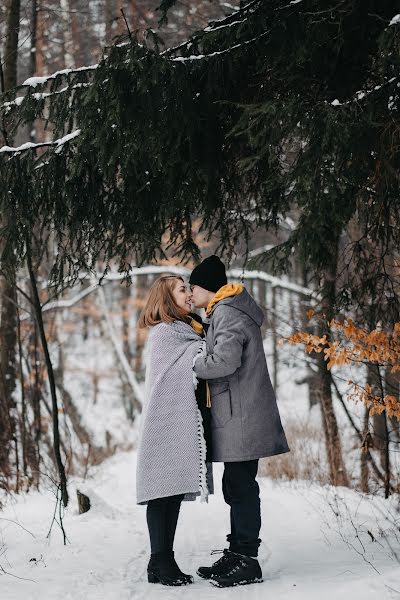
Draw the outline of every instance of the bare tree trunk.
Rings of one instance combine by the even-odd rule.
[[[117,30],[118,36],[127,32],[125,23],[122,15],[122,11],[124,11],[124,1],[122,0],[117,0],[116,12],[117,24]]]
[[[35,51],[36,59],[35,65],[36,67],[36,73],[39,75],[44,75],[47,71],[47,62],[46,53],[45,32],[46,28],[45,21],[45,14],[42,8],[43,0],[37,0],[37,8],[36,15],[37,20],[36,27],[36,53]]]
[[[89,10],[90,3],[83,0],[75,0],[74,2],[68,0],[68,4],[70,7],[71,15],[70,20],[73,43],[74,59],[75,66],[80,67],[89,63],[90,59],[90,43],[92,40],[92,30],[88,26],[88,18],[83,13]]]
[[[277,318],[276,309],[277,311],[276,302],[276,287],[272,286],[272,323],[272,341],[273,363],[273,387],[276,393],[278,386],[278,364],[277,331]]]
[[[45,359],[51,394],[52,404],[53,436],[53,446],[55,457],[60,479],[60,486],[61,496],[64,506],[67,506],[68,502],[67,484],[64,466],[62,461],[60,449],[60,440],[58,414],[58,408],[56,388],[54,373],[47,343],[43,320],[42,309],[38,292],[35,275],[33,269],[31,251],[29,240],[27,240],[27,263],[29,274],[33,295],[33,301],[35,316],[38,326],[40,337]]]
[[[319,403],[320,396],[319,385],[320,377],[318,372],[312,366],[311,361],[315,358],[310,355],[310,359],[306,363],[306,376],[303,382],[307,383],[308,388],[309,408],[311,408]],[[307,310],[311,308],[310,297],[305,295],[299,295],[300,315],[300,319],[302,326],[302,330],[310,333],[314,333],[314,327],[309,325],[307,314]],[[309,272],[303,264],[299,265],[301,268],[301,285],[306,288],[308,287],[308,276]]]
[[[113,35],[113,25],[115,18],[115,0],[107,0],[105,3],[105,25],[106,23],[105,41],[106,45],[110,45],[112,41]]]
[[[380,414],[373,414],[373,433],[374,447],[378,449],[380,454],[380,460],[382,468],[385,474],[384,486],[385,490],[385,498],[389,497],[391,489],[390,481],[391,481],[389,446],[390,442],[387,413],[384,411]],[[383,400],[385,393],[382,376],[379,365],[375,365],[368,368],[368,378],[375,394],[379,396]]]
[[[391,367],[386,367],[385,372],[385,393],[394,396],[400,403],[400,372],[391,373]],[[400,431],[399,427],[400,423],[398,419],[394,417],[390,417],[389,419],[391,431],[390,432],[392,439],[400,443]]]
[[[124,285],[121,290],[122,298],[122,331],[123,351],[130,366],[132,367],[133,362],[133,358],[130,341],[130,313],[132,309],[131,306],[131,287]],[[135,406],[134,400],[132,398],[133,390],[124,376],[123,381],[122,389],[124,406],[128,419],[132,421],[134,420]]]
[[[41,418],[41,403],[40,405],[42,382],[41,373],[39,370],[39,344],[37,326],[36,320],[34,324],[33,341],[34,349],[34,370],[33,387],[31,401],[34,418],[34,423],[35,443],[32,449],[32,462],[36,461],[37,465],[36,480],[36,485],[39,486],[39,471],[41,459],[40,450],[40,444],[42,431]]]
[[[63,31],[64,41],[63,50],[64,68],[71,68],[75,66],[74,53],[74,43],[72,33],[72,26],[71,21],[70,6],[68,0],[60,0],[60,5],[62,17],[63,25]]]
[[[17,330],[16,295],[16,275],[14,267],[8,267],[6,277],[4,271],[0,277],[0,298],[1,302],[0,325],[0,468],[7,478],[10,472],[9,455],[15,434],[14,402],[12,396],[16,383],[16,352]],[[20,0],[11,0],[7,20],[7,26],[5,48],[3,85],[5,91],[17,86],[17,66],[20,11]],[[8,215],[1,215],[1,225],[6,227]],[[4,130],[3,134],[9,144],[11,141]],[[0,246],[0,257],[2,250]]]
[[[19,313],[18,311],[18,325],[17,329],[18,335],[19,368],[19,372],[21,391],[21,413],[19,418],[20,428],[20,435],[22,447],[22,453],[23,471],[26,478],[28,474],[28,463],[27,459],[28,455],[27,448],[28,447],[27,440],[27,425],[26,406],[25,389],[23,371],[23,354],[21,336],[21,331]]]
[[[36,73],[37,63],[36,49],[37,37],[37,31],[38,11],[37,0],[32,0],[31,15],[31,38],[30,61],[30,72],[32,76]]]
[[[18,48],[18,44],[20,20],[20,0],[10,0],[7,22],[7,30],[5,46],[4,69],[4,84],[5,90],[11,89],[17,85],[17,70]]]
[[[145,340],[145,335],[144,330],[137,327],[136,330],[136,337],[135,354],[134,371],[137,375],[140,374],[142,367],[142,356]],[[141,275],[136,277],[136,307],[139,313],[141,311],[145,303],[145,299],[147,294],[147,290],[148,278],[146,275]]]
[[[37,31],[38,11],[37,0],[32,0],[31,15],[31,23],[30,21],[31,32],[30,62],[29,73],[31,77],[36,74],[37,64]],[[36,132],[34,128],[34,122],[28,123],[30,141],[34,143],[36,142]]]
[[[348,486],[349,483],[342,453],[341,443],[338,426],[333,404],[332,389],[332,377],[330,372],[327,368],[323,353],[322,352],[317,355],[317,364],[319,369],[320,381],[320,401],[326,448],[328,462],[330,475],[330,481],[332,485]],[[330,339],[330,329],[327,324],[333,317],[333,310],[335,299],[335,291],[337,260],[337,247],[333,252],[330,265],[327,265],[323,274],[321,307],[323,316],[318,326],[318,334],[321,338],[324,334]]]
[[[369,408],[365,408],[364,412],[363,429],[362,434],[363,438],[363,442],[361,447],[360,466],[361,486],[361,490],[365,493],[369,493],[369,478],[368,457],[369,435]]]
[[[137,0],[130,0],[129,4],[130,6],[131,29],[134,31],[138,29],[139,25],[139,18],[138,11]]]

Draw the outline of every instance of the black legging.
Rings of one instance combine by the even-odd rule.
[[[150,536],[151,552],[153,554],[160,552],[164,552],[173,549],[174,538],[181,504],[184,495],[177,495],[168,497],[150,500],[147,506],[147,522]]]

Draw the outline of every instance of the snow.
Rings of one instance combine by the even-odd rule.
[[[243,19],[241,20],[233,21],[229,23],[217,26],[208,26],[203,29],[203,33],[207,33],[216,31],[222,29],[232,27],[246,22],[247,20],[248,19]]]
[[[81,67],[74,69],[69,68],[57,71],[51,75],[43,76],[39,76],[31,77],[25,80],[22,84],[22,86],[26,86],[35,87],[42,84],[46,83],[49,79],[54,79],[58,76],[63,75],[68,75],[72,73],[89,70],[94,70],[99,66],[97,64],[90,65]]]
[[[49,540],[47,536],[55,506],[54,486],[47,478],[41,490],[1,499],[4,504],[0,520],[0,569],[3,599],[11,600],[134,600],[143,598],[173,600],[189,593],[191,600],[231,600],[233,594],[239,599],[320,600],[337,600],[338,596],[360,600],[391,599],[400,593],[400,569],[395,554],[398,547],[398,495],[385,500],[377,495],[368,496],[352,490],[298,480],[282,481],[260,476],[262,521],[260,559],[264,577],[264,583],[232,590],[217,589],[195,575],[197,566],[210,564],[220,556],[209,556],[210,550],[224,548],[229,518],[221,490],[222,464],[215,465],[216,492],[205,505],[198,502],[183,504],[177,532],[175,548],[177,560],[183,570],[195,576],[195,583],[188,588],[171,589],[147,583],[146,574],[149,546],[144,507],[135,504],[135,443],[140,425],[140,416],[131,426],[126,418],[121,400],[121,383],[105,332],[93,323],[90,337],[83,342],[81,331],[64,331],[59,341],[65,349],[65,386],[75,400],[93,444],[103,444],[106,430],[112,435],[112,443],[129,451],[120,451],[97,467],[89,466],[87,477],[68,474],[70,503],[63,518],[69,544],[64,546],[61,532],[55,522]],[[278,401],[285,430],[291,435],[291,423],[305,423],[322,436],[321,414],[318,405],[309,411],[305,384],[298,385],[295,380],[303,378],[306,357],[299,347],[285,346],[279,349]],[[358,480],[359,474],[350,472],[358,468],[359,444],[354,442],[343,410],[336,404],[339,429],[342,433],[343,449],[350,475]],[[321,439],[307,438],[305,448],[295,452],[295,440],[288,439],[293,452],[283,456],[288,460],[303,460],[306,452],[320,459],[322,471],[326,470],[326,460]],[[116,316],[117,301],[115,292],[108,284],[104,289],[113,325],[120,331],[121,325]],[[83,515],[78,515],[76,489],[90,496],[92,509]],[[277,293],[277,301],[285,315],[290,292],[282,278]],[[362,406],[349,402],[348,407],[357,424],[362,422]],[[272,347],[270,331],[265,343],[268,364],[272,367]],[[278,336],[287,334],[293,325],[278,320]],[[260,472],[268,465],[279,465],[280,456],[262,461]],[[96,395],[89,375],[101,372]],[[160,270],[184,272],[180,267],[161,267]],[[134,271],[154,273],[155,266]],[[114,273],[110,279],[117,281],[122,274]],[[71,301],[77,302],[78,296],[71,293]],[[75,438],[71,437],[73,446],[77,451]],[[58,305],[65,310],[69,305]]]
[[[59,152],[62,148],[63,145],[68,142],[80,135],[81,131],[82,130],[78,129],[64,136],[64,137],[54,141],[53,144],[57,146],[56,152]]]
[[[264,600],[268,597],[283,600],[320,600],[322,592],[325,600],[337,600],[338,596],[355,599],[374,600],[378,597],[391,598],[400,587],[400,572],[389,542],[396,548],[395,529],[386,516],[388,507],[394,508],[398,499],[393,497],[386,501],[377,497],[369,498],[352,490],[294,482],[278,483],[266,478],[259,478],[263,524],[261,534],[260,560],[264,577],[263,583],[233,590],[218,590],[194,574],[200,564],[209,564],[219,556],[209,556],[212,549],[223,548],[228,525],[228,510],[222,498],[221,486],[222,464],[215,465],[216,494],[205,504],[191,502],[183,504],[176,536],[175,553],[182,570],[195,576],[195,583],[188,588],[174,589],[147,583],[146,572],[149,549],[144,506],[135,505],[135,451],[118,453],[98,467],[92,469],[86,481],[71,478],[69,488],[71,500],[63,518],[69,544],[63,545],[61,532],[55,523],[50,538],[46,539],[54,508],[54,496],[51,488],[18,497],[6,506],[0,523],[4,548],[0,564],[9,574],[2,576],[2,597],[8,600],[116,600],[132,600],[141,598],[171,600],[190,593],[193,600],[244,598],[251,600]],[[88,513],[78,515],[75,489],[89,495],[93,506]]]
[[[185,62],[190,61],[201,60],[205,58],[210,58],[221,55],[225,54],[243,46],[250,44],[256,41],[269,34],[271,30],[267,30],[259,35],[250,39],[234,45],[230,47],[220,51],[216,51],[208,54],[191,55],[186,57],[180,56],[168,59],[173,62]]]
[[[389,24],[389,26],[397,24],[400,24],[400,14],[396,14],[391,20]]]
[[[14,106],[20,106],[24,100],[28,98],[32,98],[38,101],[63,93],[69,90],[69,86],[66,86],[55,92],[50,92],[34,93],[29,96],[17,96],[14,100],[10,101],[4,103],[0,108],[4,108],[8,113],[12,108]],[[80,82],[73,85],[72,90],[84,87],[90,87],[89,83]]]
[[[59,139],[54,142],[56,144],[59,146],[64,144],[65,143],[78,136],[81,132],[81,130],[79,129],[75,130],[75,131],[68,134],[62,138]]]
[[[0,152],[13,152],[22,151],[39,145],[41,144],[36,144],[32,142],[27,142],[18,147],[11,147],[6,145],[0,148]]]
[[[62,146],[67,142],[73,139],[78,136],[82,130],[78,129],[66,135],[62,138],[49,142],[36,143],[30,142],[25,143],[17,147],[4,146],[0,148],[0,152],[19,152],[33,148],[39,147],[56,145],[57,147],[56,152],[61,150]]]

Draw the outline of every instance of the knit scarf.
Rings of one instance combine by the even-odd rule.
[[[244,286],[242,284],[238,284],[230,283],[232,284],[227,284],[219,289],[213,297],[209,303],[206,309],[206,314],[208,317],[211,313],[215,305],[220,301],[226,298],[234,296],[240,294],[244,290]]]

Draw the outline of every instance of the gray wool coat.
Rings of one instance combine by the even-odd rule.
[[[210,386],[213,453],[213,462],[241,462],[284,453],[290,451],[282,425],[274,391],[270,379],[267,366],[260,327],[264,318],[262,310],[245,289],[240,294],[219,301],[214,307],[209,318],[209,325],[206,338],[207,354],[197,356],[194,369],[198,377],[208,380]]]

